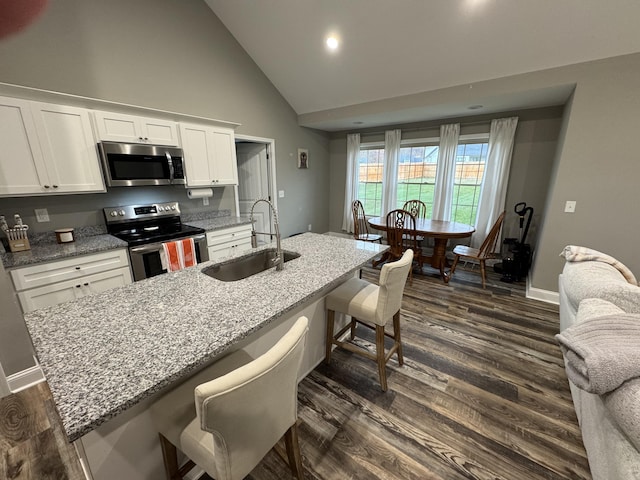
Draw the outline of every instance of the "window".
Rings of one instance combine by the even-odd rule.
[[[401,208],[407,200],[418,199],[427,205],[427,218],[432,218],[439,149],[437,139],[404,141],[400,151],[397,182],[397,208]],[[451,220],[462,223],[475,225],[488,148],[488,135],[461,137],[457,150]],[[359,167],[359,179],[357,197],[363,204],[367,216],[382,216],[382,185],[384,154],[384,146],[378,143],[361,144],[358,161]]]
[[[427,207],[427,219],[432,217],[434,197],[435,182],[439,147],[436,145],[418,145],[420,146],[401,147],[398,169],[397,190],[397,208],[402,208],[404,204],[407,200],[419,199],[425,203]]]
[[[486,162],[488,143],[484,142],[462,143],[458,145],[456,156],[456,164],[454,180],[454,187],[452,207],[452,221],[475,225],[480,192],[484,175],[484,169]]]
[[[362,146],[358,157],[359,177],[357,197],[362,203],[367,216],[382,216],[382,185],[384,152],[384,148]]]

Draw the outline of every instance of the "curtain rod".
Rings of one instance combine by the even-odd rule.
[[[345,132],[348,133],[360,133],[360,135],[371,135],[384,134],[388,130],[394,130],[400,127],[394,127],[396,128],[390,126],[384,130],[362,131],[357,131]],[[432,128],[439,129],[441,125],[447,124],[445,122],[430,126],[425,126],[406,128],[407,129],[399,128],[403,132],[410,132],[414,131],[427,130]],[[455,123],[460,123],[460,128],[464,127],[485,124],[490,126],[492,118],[491,120],[481,120],[470,122],[452,122]]]

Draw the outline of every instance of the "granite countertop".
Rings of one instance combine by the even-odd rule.
[[[51,261],[121,248],[127,248],[126,242],[106,233],[92,233],[86,234],[82,232],[76,233],[76,238],[73,243],[57,244],[53,231],[46,234],[38,234],[30,239],[31,249],[26,251],[11,253],[0,253],[0,258],[5,268],[16,268]]]
[[[106,227],[97,226],[93,227],[80,227],[75,230],[75,242],[60,245],[56,241],[54,232],[40,233],[30,236],[31,250],[13,253],[9,252],[0,253],[0,259],[6,269],[15,268],[82,255],[97,253],[104,251],[128,247],[126,242],[106,233]],[[212,231],[242,225],[251,225],[250,219],[227,215],[219,216],[212,216],[208,213],[204,215],[189,215],[182,223]]]
[[[243,225],[251,225],[251,221],[247,218],[231,216],[223,216],[219,217],[215,217],[198,220],[183,221],[183,223],[196,227],[202,228],[208,231],[212,231]]]
[[[206,262],[191,268],[158,276],[75,301],[27,313],[25,318],[38,358],[46,376],[68,437],[73,441],[129,408],[208,363],[214,357],[267,324],[343,282],[388,246],[319,234],[307,233],[282,240],[282,249],[301,253],[300,257],[286,263],[283,271],[277,272],[273,268],[237,282],[221,282],[200,272],[217,261]]]

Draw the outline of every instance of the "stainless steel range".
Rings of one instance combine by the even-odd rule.
[[[162,267],[160,253],[163,249],[162,243],[178,239],[193,238],[196,249],[196,255],[198,263],[209,260],[204,229],[182,224],[180,217],[180,210],[178,202],[157,203],[159,204],[123,206],[103,208],[108,232],[128,243],[129,253],[134,279],[137,281],[167,272]]]

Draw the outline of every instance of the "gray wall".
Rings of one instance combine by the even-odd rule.
[[[458,119],[448,119],[439,121],[389,127],[404,129],[402,139],[435,137],[439,136],[439,127],[441,123],[452,123],[461,122],[461,134],[489,133],[490,119],[511,116],[518,116],[519,120],[516,132],[505,207],[507,211],[503,237],[516,237],[520,235],[518,217],[513,210],[515,204],[524,201],[535,210],[527,241],[535,246],[545,206],[562,118],[563,107],[551,107]],[[334,231],[341,231],[344,197],[346,161],[346,133],[332,134],[330,145],[331,178],[330,187],[330,228]],[[372,134],[364,129],[361,133],[361,141],[384,141],[384,134]]]
[[[640,163],[638,157],[637,125],[640,112],[640,55],[635,54],[567,68],[567,74],[575,75],[577,86],[566,113],[566,121],[563,127],[554,180],[551,187],[547,211],[533,273],[533,287],[557,291],[557,277],[564,263],[558,255],[564,246],[570,244],[584,245],[614,256],[640,274],[640,260],[635,243],[635,236],[638,232],[637,213],[637,184],[640,177]],[[577,200],[576,212],[572,214],[563,213],[566,200]]]
[[[328,231],[328,212],[326,206],[329,179],[328,138],[326,134],[298,126],[296,114],[202,0],[59,0],[49,3],[42,17],[24,31],[0,42],[0,82],[240,123],[236,133],[276,139],[277,188],[285,191],[285,197],[277,199],[282,232],[284,236],[305,230],[310,222],[316,232]],[[173,187],[155,189],[113,189],[107,194],[98,194],[0,199],[0,214],[11,215],[19,212],[38,232],[59,227],[93,224],[102,220],[101,207],[138,202],[131,199],[179,200],[187,210],[199,210],[201,202],[188,201],[184,191]],[[1,360],[7,376],[32,363],[29,352],[23,346],[29,340],[4,334],[21,328],[14,319],[2,316]],[[233,204],[233,189],[227,188],[217,190],[210,208],[230,208]],[[48,207],[53,222],[47,224],[35,224],[33,208]],[[298,170],[296,164],[297,148],[309,149],[309,170]]]

